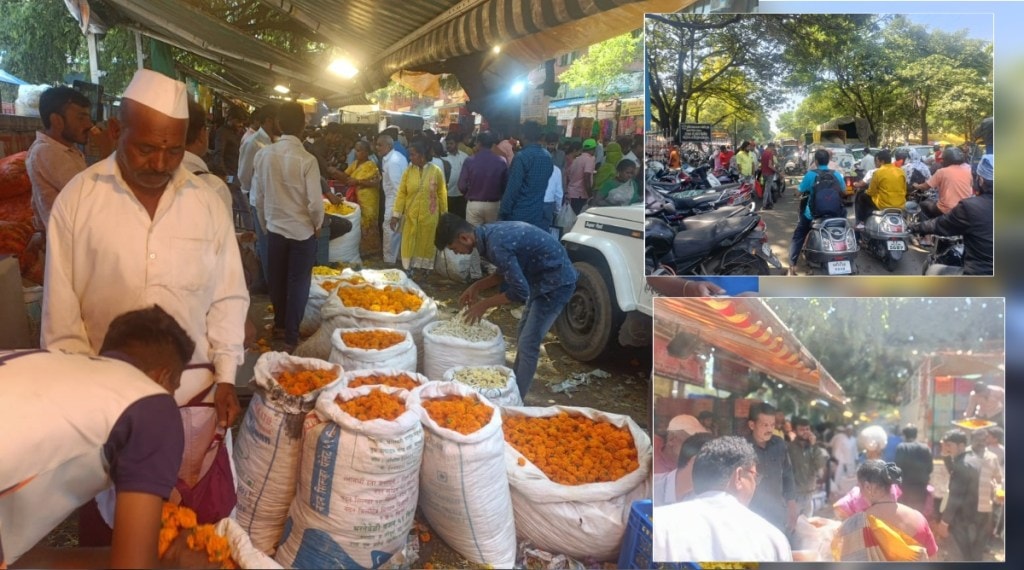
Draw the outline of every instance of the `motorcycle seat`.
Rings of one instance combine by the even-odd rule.
[[[685,220],[685,228],[678,232],[673,242],[673,251],[678,258],[687,258],[697,256],[703,257],[710,253],[720,242],[746,232],[757,223],[756,217],[726,217],[713,223],[691,224],[689,219]]]
[[[741,206],[726,206],[709,212],[699,214],[685,218],[682,225],[686,229],[698,229],[719,223],[721,220],[749,213],[749,209]]]

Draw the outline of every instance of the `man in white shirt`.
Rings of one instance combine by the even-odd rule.
[[[462,194],[458,188],[458,183],[464,163],[469,157],[467,154],[458,148],[458,140],[457,136],[450,136],[445,139],[445,144],[447,155],[442,159],[450,165],[450,171],[446,182],[448,194],[448,211],[457,215],[465,219],[466,213],[466,201]]]
[[[230,191],[225,183],[220,177],[209,172],[209,167],[201,157],[207,154],[209,143],[209,135],[206,123],[206,113],[198,103],[190,100],[188,103],[189,121],[186,133],[186,143],[184,156],[182,160],[181,167],[197,176],[210,187],[210,188],[225,205],[229,213],[232,212],[232,199]],[[232,224],[235,222],[231,216]]]
[[[377,153],[381,158],[381,168],[382,184],[385,201],[384,220],[390,220],[393,215],[394,206],[398,193],[398,188],[405,170],[408,165],[408,160],[394,149],[394,139],[387,135],[382,135],[377,138],[376,149]],[[390,224],[384,223],[383,228],[383,261],[388,264],[396,264],[401,245],[401,232],[391,229]]]
[[[725,436],[705,443],[694,459],[692,478],[694,499],[653,508],[653,562],[731,561],[759,562],[792,561],[792,552],[788,541],[781,531],[746,507],[754,494],[759,478],[756,455],[752,445],[741,437]]]
[[[562,172],[557,166],[553,166],[553,170],[546,189],[543,201],[543,217],[542,222],[549,227],[545,228],[557,238],[558,238],[559,227],[554,226],[554,219],[562,205],[564,193],[562,181]]]
[[[231,427],[241,412],[235,389],[235,373],[243,358],[244,326],[249,300],[230,212],[202,180],[180,166],[183,159],[188,119],[186,85],[150,70],[138,70],[124,94],[121,109],[121,130],[116,153],[75,176],[57,198],[50,218],[42,317],[42,344],[45,349],[96,354],[112,319],[121,313],[157,303],[173,316],[197,343],[174,399],[182,406],[203,393],[205,402],[213,402],[221,427]]]
[[[261,122],[259,130],[251,137],[246,140],[240,147],[238,173],[240,187],[244,195],[248,196],[253,223],[257,239],[256,247],[259,256],[264,279],[268,281],[267,237],[258,223],[255,200],[251,192],[253,173],[254,157],[258,150],[273,143],[281,133],[278,123],[278,104],[272,103],[256,110],[253,115],[259,117]]]
[[[48,89],[41,94],[39,101],[40,117],[43,123],[43,130],[36,133],[36,141],[30,146],[25,166],[32,185],[31,202],[34,214],[34,222],[37,229],[45,231],[54,201],[61,190],[76,175],[87,168],[86,158],[75,145],[87,143],[93,124],[90,114],[90,101],[86,96],[71,88],[62,86]]]
[[[256,154],[251,191],[255,199],[259,225],[268,236],[268,287],[274,310],[275,329],[284,330],[285,352],[292,352],[298,344],[300,324],[309,295],[312,268],[315,264],[317,241],[325,214],[317,159],[305,149],[300,139],[305,119],[302,106],[297,103],[285,103],[280,106],[278,120],[283,134],[277,142],[262,149]]]

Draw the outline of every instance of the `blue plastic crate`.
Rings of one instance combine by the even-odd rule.
[[[640,570],[657,569],[674,570],[701,570],[697,564],[689,563],[661,563],[655,564],[652,560],[653,545],[652,540],[652,500],[636,500],[632,505],[626,534],[624,538],[617,566],[621,569]]]

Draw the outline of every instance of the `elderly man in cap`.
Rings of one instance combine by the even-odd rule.
[[[122,98],[120,139],[114,154],[72,178],[54,203],[47,235],[46,283],[42,312],[42,344],[45,349],[96,355],[112,319],[121,313],[156,304],[165,308],[197,343],[174,396],[179,406],[198,402],[212,403],[217,418],[209,423],[224,431],[234,424],[241,411],[235,389],[235,373],[243,358],[244,325],[249,301],[230,211],[205,182],[181,166],[185,151],[189,113],[185,84],[144,68],[137,71]]]
[[[709,432],[693,415],[681,414],[673,417],[667,427],[663,444],[655,449],[654,458],[654,473],[665,473],[676,469],[680,451],[684,442],[691,436],[697,433],[705,433]]]

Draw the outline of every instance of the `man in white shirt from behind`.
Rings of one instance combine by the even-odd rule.
[[[253,117],[258,117],[260,124],[260,128],[255,134],[243,141],[240,147],[238,169],[239,182],[243,195],[248,196],[250,208],[257,240],[257,252],[260,258],[264,279],[268,279],[267,237],[258,223],[255,199],[251,192],[255,155],[260,149],[273,143],[281,134],[277,118],[279,105],[274,102],[258,109],[253,113]]]
[[[671,505],[656,507],[653,512],[653,561],[658,562],[726,561],[761,562],[792,561],[792,552],[788,541],[781,531],[746,507],[754,494],[759,478],[757,467],[757,457],[752,445],[741,437],[725,436],[706,443],[694,459],[693,472],[694,498]]]
[[[394,149],[394,139],[387,135],[382,135],[377,138],[376,149],[377,153],[381,158],[381,171],[383,191],[385,200],[384,220],[390,220],[393,215],[394,206],[398,193],[398,188],[408,164],[408,160]],[[396,264],[401,244],[401,232],[393,230],[386,222],[383,226],[383,259],[385,263]]]
[[[283,332],[287,353],[295,349],[299,339],[299,327],[309,295],[312,268],[315,264],[317,241],[325,214],[317,159],[305,149],[299,137],[302,133],[305,116],[299,103],[285,103],[280,106],[279,121],[283,134],[277,142],[262,149],[256,154],[252,191],[256,204],[258,223],[268,236],[268,287],[274,310],[274,327]]]

